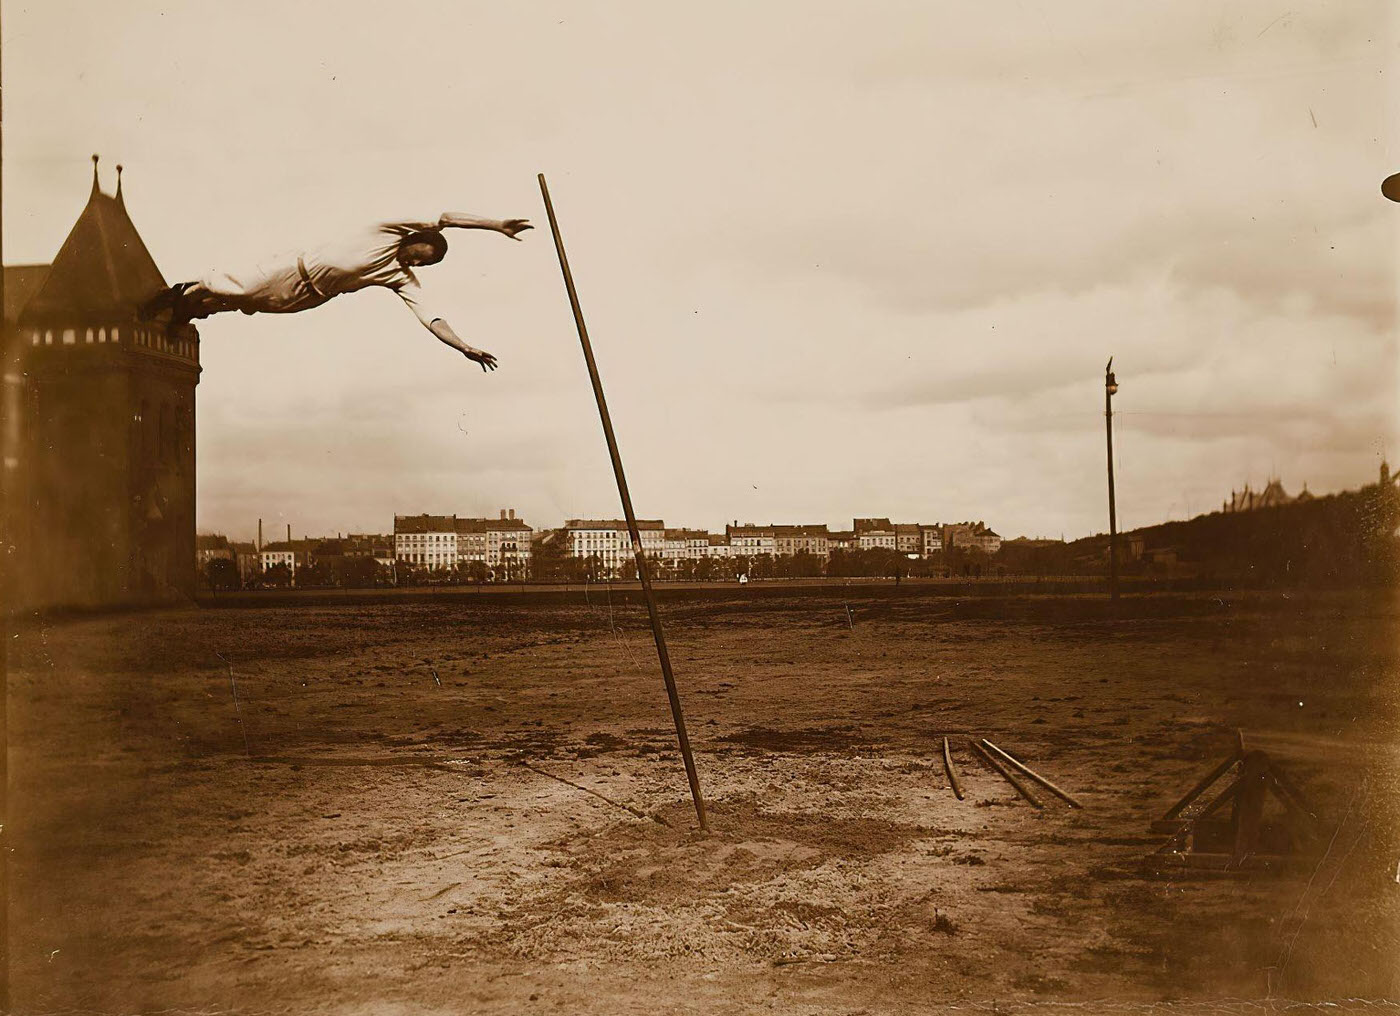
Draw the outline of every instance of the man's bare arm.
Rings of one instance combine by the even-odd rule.
[[[490,354],[471,346],[458,337],[447,322],[441,318],[436,318],[428,325],[429,329],[440,341],[457,350],[469,359],[480,364],[484,372],[496,369],[497,365],[496,358]]]
[[[534,227],[526,219],[510,219],[504,220],[483,218],[470,213],[446,212],[440,216],[438,224],[440,228],[482,229],[499,232],[513,239],[519,239],[518,234]]]

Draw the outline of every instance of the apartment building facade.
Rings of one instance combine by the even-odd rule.
[[[394,515],[394,554],[397,561],[434,570],[455,568],[458,562],[457,539],[457,520],[455,515],[436,515],[423,514],[411,516]]]
[[[828,560],[830,552],[829,530],[825,524],[819,525],[778,525],[773,527],[774,535],[774,552],[776,556],[796,556],[800,554],[808,554],[824,560]]]
[[[621,575],[634,558],[627,524],[625,520],[570,519],[565,522],[566,556],[583,559],[596,557],[607,575]],[[638,520],[638,529],[644,554],[651,558],[663,558],[666,551],[666,529],[662,520]]]
[[[858,549],[866,550],[886,549],[896,550],[896,534],[894,524],[887,518],[855,518],[852,523]]]
[[[736,524],[726,527],[726,535],[730,550],[730,556],[735,558],[742,557],[776,556],[777,551],[775,526],[759,526],[748,523],[741,525]]]

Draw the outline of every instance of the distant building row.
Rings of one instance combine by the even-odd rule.
[[[850,531],[831,531],[826,525],[730,524],[722,535],[700,530],[666,528],[662,520],[638,520],[638,527],[643,551],[650,557],[666,562],[695,561],[711,558],[794,557],[805,553],[826,562],[834,552],[858,550],[886,550],[915,557],[931,557],[950,547],[975,548],[994,555],[1001,546],[1001,537],[981,522],[951,524],[892,523],[888,518],[856,518]],[[597,557],[607,570],[618,570],[633,555],[625,520],[570,520],[561,531],[566,542],[565,555],[576,558]]]
[[[555,554],[567,558],[595,560],[605,573],[623,573],[633,554],[625,520],[570,519],[560,530],[535,532],[510,509],[502,509],[498,518],[467,518],[454,515],[395,515],[392,535],[354,534],[345,537],[275,541],[261,546],[231,542],[221,535],[199,536],[197,554],[200,568],[206,570],[212,560],[222,558],[235,562],[242,584],[283,565],[295,580],[296,572],[322,563],[367,557],[386,567],[406,566],[434,571],[475,571],[482,579],[509,580],[529,577],[536,546],[557,541]],[[888,518],[855,518],[850,530],[830,530],[826,525],[730,524],[719,535],[702,530],[667,528],[662,520],[638,520],[642,548],[649,558],[670,565],[716,559],[794,558],[805,554],[825,564],[834,552],[887,551],[911,557],[931,558],[950,548],[976,549],[993,555],[1001,548],[1002,538],[980,521],[951,524],[892,523]]]
[[[368,559],[390,568],[395,563],[392,537],[374,534],[352,534],[330,538],[311,538],[268,542],[259,547],[256,543],[231,541],[219,534],[202,534],[196,537],[196,556],[199,569],[207,574],[210,563],[220,559],[230,561],[237,569],[239,582],[245,585],[279,566],[286,568],[293,583],[297,572],[318,565],[361,559]]]
[[[514,509],[502,509],[498,519],[465,518],[432,515],[394,516],[394,557],[397,561],[431,570],[479,567],[495,579],[523,578],[529,575],[533,534],[528,524],[516,517]]]

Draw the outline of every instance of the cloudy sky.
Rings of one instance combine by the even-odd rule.
[[[619,512],[613,480],[534,178],[542,170],[551,183],[640,514],[713,529],[731,520],[845,522],[870,513],[923,522],[983,519],[1004,535],[1081,535],[1106,529],[1101,371],[1112,354],[1123,390],[1116,399],[1120,523],[1130,527],[1207,511],[1245,480],[1328,492],[1371,480],[1383,453],[1398,459],[1396,311],[1400,208],[1379,197],[1378,181],[1400,168],[1396,129],[1397,26],[1388,3],[1026,3],[373,3],[4,1],[4,251],[7,264],[49,261],[87,198],[91,152],[102,152],[106,187],[122,161],[128,209],[169,281],[326,240],[371,221],[458,210],[536,220],[522,244],[488,233],[454,233],[449,260],[420,274],[458,333],[501,359],[490,377],[435,340],[388,291],[357,293],[300,316],[219,317],[204,323],[198,404],[199,528],[250,536],[259,517],[300,534],[388,530],[394,512],[489,514],[510,505],[536,527]]]

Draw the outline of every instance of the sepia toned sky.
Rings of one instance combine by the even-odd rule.
[[[122,161],[128,210],[170,282],[325,240],[369,222],[456,210],[536,221],[522,244],[489,233],[452,232],[449,260],[419,275],[457,332],[501,361],[491,376],[432,338],[390,292],[367,290],[298,316],[217,317],[201,325],[203,374],[198,391],[199,529],[249,538],[261,516],[271,532],[388,531],[394,512],[491,514],[508,505],[536,527],[619,513],[616,491],[534,176],[548,175],[640,515],[714,530],[731,520],[848,523],[853,514],[926,522],[982,519],[1003,535],[1079,536],[1106,529],[1102,367],[1114,355],[1119,520],[1124,528],[1205,512],[1246,481],[1326,492],[1372,481],[1383,454],[1399,460],[1396,313],[1400,207],[1379,197],[1379,180],[1400,168],[1396,139],[1397,25],[1386,2],[1250,3],[648,3],[89,2],[3,2],[5,263],[49,261],[87,198],[91,152],[102,152],[105,187]]]

